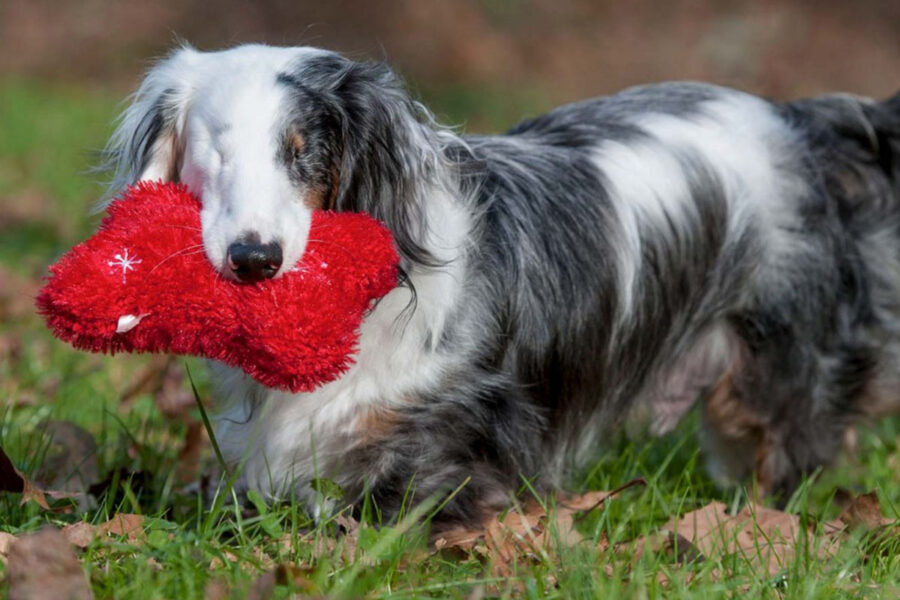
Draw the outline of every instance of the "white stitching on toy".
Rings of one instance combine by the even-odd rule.
[[[126,284],[126,272],[129,270],[135,271],[134,265],[141,263],[142,261],[135,256],[131,257],[128,256],[128,250],[126,247],[122,254],[115,254],[113,261],[107,261],[109,266],[121,267],[122,271],[122,283]]]

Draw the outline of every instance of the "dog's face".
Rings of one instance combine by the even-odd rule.
[[[149,72],[110,143],[118,187],[139,180],[180,180],[202,200],[203,248],[211,263],[225,276],[248,282],[277,276],[293,267],[307,246],[312,212],[317,209],[365,210],[389,221],[393,215],[406,220],[401,202],[418,167],[409,143],[415,124],[412,105],[391,72],[382,66],[352,62],[333,53],[317,49],[243,46],[221,52],[205,53],[186,48],[177,51]]]
[[[303,125],[289,117],[290,90],[280,83],[270,61],[212,62],[213,66],[193,91],[193,99],[185,109],[178,170],[179,179],[202,199],[202,221],[204,248],[211,262],[227,275],[249,280],[275,276],[295,263],[303,252],[307,240],[312,210],[319,205],[311,181],[305,177],[298,177],[296,167],[304,154]]]

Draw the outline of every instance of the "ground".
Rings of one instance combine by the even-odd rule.
[[[398,526],[376,527],[377,510],[361,525],[344,515],[316,526],[294,503],[271,506],[255,495],[243,506],[233,503],[229,477],[216,478],[216,463],[186,371],[189,367],[201,401],[209,394],[201,362],[132,356],[101,357],[79,353],[52,338],[34,313],[31,301],[47,265],[97,224],[87,210],[102,190],[88,170],[109,131],[119,93],[0,79],[0,413],[0,446],[28,481],[47,491],[69,491],[70,498],[45,497],[50,510],[39,505],[39,495],[0,492],[0,533],[0,573],[12,597],[25,597],[30,576],[42,586],[66,585],[44,573],[45,563],[69,564],[75,586],[88,582],[96,598],[280,598],[295,595],[370,597],[700,597],[747,594],[751,597],[800,597],[894,596],[900,579],[900,550],[893,523],[900,501],[898,437],[900,421],[888,420],[859,429],[854,450],[829,470],[806,482],[782,512],[747,503],[747,491],[719,491],[704,474],[695,435],[696,419],[690,419],[672,435],[658,440],[610,440],[603,456],[573,485],[573,493],[632,486],[605,500],[599,495],[533,500],[524,481],[521,510],[474,531],[429,540],[426,511],[411,511]],[[452,121],[461,122],[473,97],[463,89],[427,98]],[[209,504],[196,491],[201,484],[221,490]],[[58,550],[62,558],[37,560],[33,548]],[[503,99],[477,98],[481,106],[503,106]],[[48,526],[64,533],[43,532],[40,539],[27,536]],[[502,110],[488,126],[504,127]],[[517,105],[527,112],[529,99],[522,97]],[[341,494],[320,481],[328,494]]]

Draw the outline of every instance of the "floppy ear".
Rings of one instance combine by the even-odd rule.
[[[335,154],[333,168],[335,179],[331,204],[339,210],[366,212],[387,224],[394,234],[397,245],[404,256],[425,264],[433,264],[434,260],[420,242],[425,233],[424,217],[417,195],[426,189],[435,176],[437,163],[441,158],[439,134],[429,113],[410,98],[403,84],[391,69],[382,63],[364,63],[351,61],[337,55],[329,54],[304,60],[292,83],[309,90],[326,104],[333,123],[338,127],[338,150]]]
[[[104,168],[114,173],[108,189],[110,195],[118,194],[125,187],[141,180],[177,181],[181,147],[180,137],[184,124],[184,114],[191,92],[189,83],[200,54],[188,47],[182,47],[161,61],[150,70],[133,96],[130,104],[119,117],[118,124],[104,151]]]

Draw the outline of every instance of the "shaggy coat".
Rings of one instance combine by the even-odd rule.
[[[109,145],[115,189],[141,179],[181,180],[202,198],[204,249],[224,277],[235,277],[228,248],[247,239],[279,249],[285,260],[275,276],[294,265],[305,249],[312,210],[364,211],[384,221],[395,235],[405,277],[365,318],[356,363],[345,376],[308,394],[293,395],[264,388],[237,371],[217,366],[215,432],[224,455],[241,474],[242,485],[276,496],[295,494],[319,511],[330,508],[310,486],[315,477],[335,479],[355,502],[368,492],[386,519],[396,514],[407,493],[419,500],[460,488],[437,518],[441,525],[475,519],[507,502],[525,478],[540,491],[565,484],[566,476],[595,457],[606,437],[638,418],[655,434],[669,431],[695,402],[702,402],[702,440],[712,475],[721,482],[739,482],[753,475],[769,493],[789,494],[803,476],[832,461],[848,428],[861,416],[896,409],[900,379],[900,96],[883,102],[839,94],[783,104],[714,85],[687,83],[649,85],[561,107],[495,136],[461,136],[437,124],[385,64],[359,63],[319,49],[244,46],[210,54],[182,47],[149,71]]]

